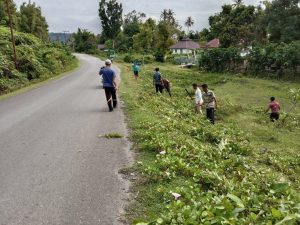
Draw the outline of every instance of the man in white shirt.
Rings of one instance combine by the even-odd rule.
[[[195,91],[195,111],[198,115],[199,113],[203,114],[201,108],[201,107],[203,103],[202,94],[200,89],[196,83],[195,84],[194,82],[193,87]]]

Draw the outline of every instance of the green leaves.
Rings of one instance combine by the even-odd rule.
[[[233,194],[227,194],[228,199],[229,198],[236,203],[236,204],[239,208],[244,209],[245,207],[241,199],[235,195]]]
[[[150,162],[146,160],[138,165],[142,175],[143,187],[148,185],[156,188],[158,211],[155,215],[146,213],[145,217],[154,224],[187,224],[191,225],[206,224],[262,224],[291,223],[296,220],[287,215],[295,215],[299,210],[299,199],[295,191],[290,186],[288,182],[284,182],[282,176],[287,175],[281,170],[274,172],[275,167],[269,167],[257,160],[248,135],[230,123],[217,124],[213,127],[203,117],[194,114],[189,103],[181,91],[183,86],[192,83],[192,79],[197,79],[196,75],[191,78],[188,73],[165,70],[164,75],[172,80],[175,98],[170,99],[163,95],[152,94],[151,79],[151,74],[146,72],[142,80],[130,89],[135,90],[129,93],[130,99],[128,106],[135,123],[132,124],[134,140],[138,145],[138,151],[148,156],[152,155]],[[296,157],[294,163],[279,161],[279,157],[272,155],[268,152],[268,157],[274,157],[273,161],[288,167],[299,165]],[[235,108],[224,103],[221,107],[226,107],[235,115]],[[180,198],[176,200],[170,193],[180,193]],[[149,204],[145,198],[141,198],[141,204]],[[149,205],[143,212],[147,212]]]

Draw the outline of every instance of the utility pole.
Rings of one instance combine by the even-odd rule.
[[[10,7],[9,0],[6,0],[6,2],[7,12],[9,16],[9,20],[11,35],[13,49],[14,57],[14,61],[15,69],[17,69],[17,58],[15,44],[15,39],[13,31],[12,13],[11,12]]]
[[[68,31],[63,31],[65,43],[67,46],[67,35],[66,34],[70,32]]]

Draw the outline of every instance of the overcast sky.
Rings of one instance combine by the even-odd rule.
[[[76,32],[78,28],[83,28],[95,33],[100,33],[100,23],[98,15],[99,0],[31,0],[42,8],[42,12],[48,23],[50,32],[64,32],[62,31]],[[233,2],[230,0],[156,0],[117,0],[123,4],[123,14],[126,14],[134,9],[138,11],[146,13],[147,17],[158,19],[161,12],[165,9],[172,9],[175,13],[177,19],[182,26],[187,17],[190,16],[194,19],[195,23],[192,29],[195,30],[200,30],[208,26],[208,17],[220,11],[223,4]],[[258,0],[244,0],[245,4],[258,5],[260,1]],[[18,6],[24,2],[29,2],[22,0],[14,0]]]

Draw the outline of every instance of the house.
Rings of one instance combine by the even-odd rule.
[[[216,38],[210,41],[204,46],[202,48],[208,49],[213,48],[219,48],[220,46],[220,40]]]
[[[173,54],[191,54],[195,55],[196,50],[200,48],[200,45],[197,43],[189,39],[182,39],[175,44],[170,47],[170,51],[171,50]]]
[[[105,50],[105,45],[103,44],[99,44],[97,47],[98,50],[103,51]]]

